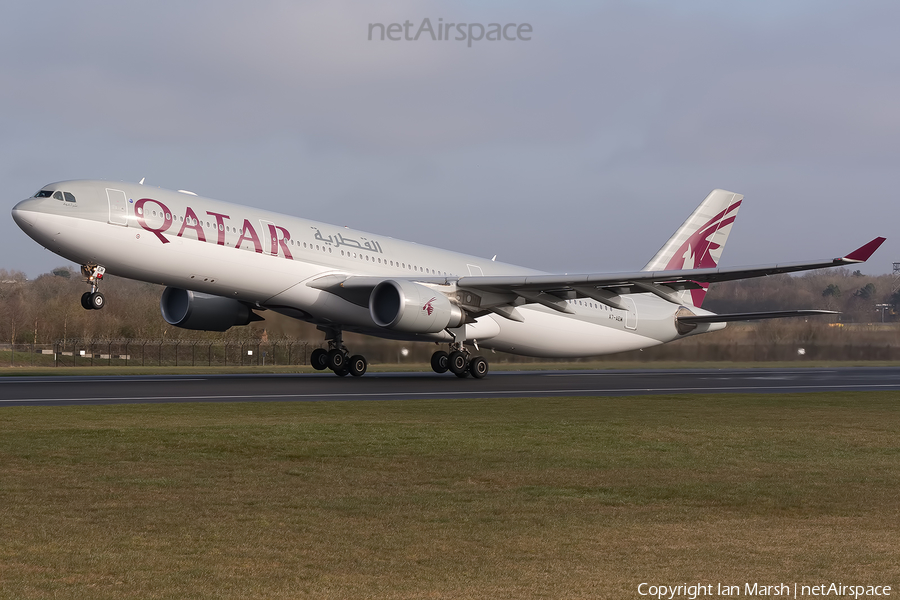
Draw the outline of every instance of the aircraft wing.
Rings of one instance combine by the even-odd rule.
[[[634,288],[631,292],[650,291],[642,288],[641,284],[649,286],[662,285],[676,290],[689,289],[700,283],[710,283],[759,277],[777,274],[849,265],[865,262],[886,239],[878,237],[843,257],[806,262],[784,263],[743,267],[662,271],[644,271],[604,274],[509,276],[465,276],[456,281],[459,287],[496,292],[551,292],[584,288]]]
[[[423,284],[444,285],[457,284],[459,302],[474,314],[492,312],[513,320],[522,320],[515,307],[525,303],[537,303],[563,313],[573,312],[566,300],[574,298],[590,298],[618,309],[628,309],[621,301],[620,294],[649,292],[675,304],[685,304],[679,292],[686,290],[699,289],[704,284],[825,268],[851,265],[865,262],[886,239],[879,237],[842,257],[804,262],[783,263],[745,267],[632,272],[605,274],[498,276],[464,276],[457,279],[442,277],[410,277],[405,279]],[[306,285],[332,293],[360,306],[368,306],[369,296],[376,285],[385,279],[381,277],[340,275],[336,274],[317,278]],[[683,315],[682,320],[698,323],[758,319],[833,313],[829,311],[778,311],[766,313],[742,313],[731,315]],[[476,300],[472,302],[465,301],[467,291],[473,292]]]
[[[641,271],[626,273],[600,274],[513,276],[462,276],[456,283],[460,289],[484,293],[500,300],[512,293],[527,302],[538,303],[560,312],[572,312],[564,299],[586,297],[619,309],[627,308],[621,301],[620,294],[649,292],[675,304],[685,304],[679,291],[700,289],[704,284],[863,263],[879,248],[886,238],[878,237],[857,249],[841,257],[804,262],[784,263],[744,267],[657,271]],[[514,305],[488,302],[480,306],[505,317],[518,320]],[[742,314],[726,320],[753,320],[763,318],[777,318],[802,315],[795,312],[791,314]],[[717,320],[724,322],[726,315],[720,315]]]

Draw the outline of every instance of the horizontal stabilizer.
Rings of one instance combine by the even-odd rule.
[[[682,323],[716,323],[738,321],[750,321],[767,319],[840,314],[839,312],[826,310],[813,310],[795,310],[741,313],[679,316],[677,320]]]

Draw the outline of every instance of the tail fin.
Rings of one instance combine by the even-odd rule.
[[[743,197],[739,194],[718,189],[712,191],[643,269],[649,271],[713,268],[717,266]],[[700,308],[709,284],[699,284],[700,288],[691,290],[691,304]]]

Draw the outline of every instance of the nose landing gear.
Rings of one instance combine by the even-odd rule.
[[[89,310],[97,310],[102,309],[105,305],[105,297],[99,291],[99,284],[105,273],[105,267],[98,265],[89,265],[81,265],[82,275],[86,278],[85,282],[91,285],[91,291],[81,295],[81,304],[84,309]]]

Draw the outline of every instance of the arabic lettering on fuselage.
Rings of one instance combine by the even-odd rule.
[[[362,251],[366,251],[378,253],[383,253],[379,242],[362,237],[359,240],[343,236],[341,233],[335,233],[326,237],[323,236],[319,228],[315,227],[310,227],[315,230],[314,239],[323,243],[331,245],[335,247],[345,246],[355,248]]]

